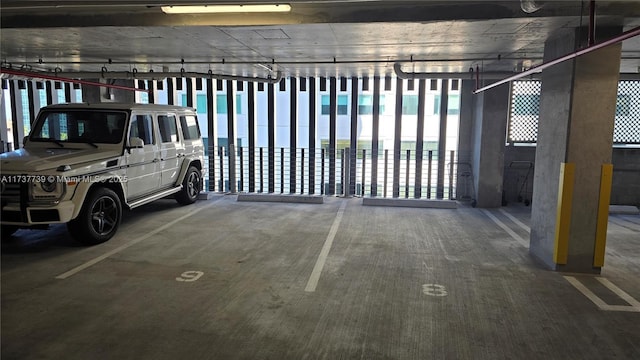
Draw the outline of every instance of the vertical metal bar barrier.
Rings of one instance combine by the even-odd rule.
[[[424,153],[424,134],[425,112],[425,107],[426,79],[419,80],[418,101],[417,127],[416,150],[415,170],[414,193],[414,198],[418,199],[422,197],[422,177]]]
[[[9,80],[10,98],[11,120],[12,130],[14,148],[17,149],[19,148],[19,141],[20,136],[19,131],[19,123],[18,119],[19,117],[17,113],[18,109],[17,103],[19,99],[20,94],[20,90],[16,80]]]
[[[449,182],[448,199],[451,200],[453,199],[453,191],[454,163],[454,150],[450,151],[450,155],[449,176]]]
[[[298,126],[298,102],[297,79],[294,77],[290,77],[290,127],[289,136],[290,140],[289,149],[289,193],[296,193],[296,181],[297,177],[295,176],[297,157],[296,159],[298,142],[297,136]]]
[[[259,175],[260,183],[259,190],[260,188],[260,193],[264,193],[264,167],[263,152],[264,148],[260,146],[259,151],[259,166],[260,170]]]
[[[447,125],[448,103],[448,93],[449,83],[448,79],[441,79],[440,113],[438,145],[438,150],[437,154],[438,158],[437,167],[438,171],[437,174],[436,197],[438,199],[444,199],[444,186],[445,178],[444,178],[446,158],[446,141]]]
[[[321,195],[324,195],[325,193],[324,179],[325,177],[325,150],[323,147],[321,150],[321,181],[320,187]]]
[[[229,193],[235,194],[237,190],[236,175],[236,146],[233,144],[229,144],[229,151],[227,151],[227,173],[229,177]]]
[[[351,150],[348,148],[343,148],[342,151],[342,177],[344,180],[342,184],[342,192],[346,198],[346,196],[351,196]]]
[[[207,146],[208,162],[209,184],[209,191],[215,191],[216,176],[215,175],[216,132],[217,125],[215,99],[215,91],[213,85],[213,79],[209,77],[206,81],[207,87],[206,93],[207,111],[207,139],[208,141]]]
[[[305,149],[303,148],[301,148],[300,163],[300,183],[301,185],[300,194],[304,194],[304,190],[305,186],[304,181],[304,174],[305,154]]]
[[[309,77],[309,98],[308,102],[309,118],[309,165],[308,163],[309,171],[309,194],[315,194],[316,176],[316,137],[315,139],[316,131],[316,90],[317,83],[315,77]]]
[[[366,163],[366,149],[362,149],[362,167],[361,182],[360,195],[364,197],[365,193],[365,183]]]
[[[410,151],[408,148],[406,151],[406,165],[405,184],[405,198],[409,198],[409,186],[410,166]]]
[[[221,192],[225,192],[224,179],[224,147],[222,146],[220,147],[219,148],[219,159],[220,179],[220,184],[219,188]]]
[[[379,154],[379,128],[380,106],[380,78],[376,76],[373,81],[374,88],[373,91],[373,103],[372,126],[372,161],[371,168],[372,166],[371,177],[371,196],[375,198],[378,194],[378,176]]]
[[[72,102],[71,97],[72,84],[68,83],[64,83],[64,90],[65,102],[69,103]],[[151,86],[150,85],[149,90],[150,90],[148,94],[149,103],[153,104],[153,90]],[[152,80],[148,81],[152,83]]]
[[[280,192],[281,194],[284,193],[284,174],[285,170],[284,165],[284,148],[280,148]]]
[[[428,154],[428,159],[427,188],[427,199],[431,199],[431,187],[432,171],[433,151],[429,149]]]
[[[403,80],[399,76],[396,80],[396,96],[394,130],[394,142],[393,161],[392,198],[400,198],[400,180],[401,160],[402,150],[401,152],[402,126],[403,98]]]
[[[386,198],[387,196],[387,192],[388,172],[388,149],[385,149],[384,154],[384,172],[383,191],[383,197]]]
[[[254,82],[248,82],[247,96],[248,110],[248,143],[249,141],[248,150],[248,163],[249,177],[248,182],[249,184],[248,193],[255,193],[255,184],[256,180],[255,171],[255,158],[256,150],[255,146],[256,134],[256,114],[255,97],[256,95]]]
[[[330,101],[329,124],[329,153],[327,154],[329,159],[329,178],[328,195],[336,195],[336,166],[337,144],[336,140],[337,132],[337,81],[335,77],[331,77],[329,80],[330,84]]]
[[[229,179],[228,181],[230,193],[237,193],[237,187],[236,158],[237,154],[236,150],[237,142],[237,129],[236,108],[238,105],[236,101],[236,92],[237,82],[232,80],[227,80],[225,83],[227,110],[227,131],[228,143],[227,158],[228,168],[227,170]]]
[[[348,192],[349,195],[355,195],[356,191],[357,175],[357,154],[358,116],[358,101],[359,87],[358,85],[359,81],[358,77],[351,77],[351,108],[350,149],[348,152],[349,163],[348,172],[348,181],[349,185]]]
[[[268,115],[267,123],[268,139],[268,193],[275,193],[275,142],[276,116],[275,93],[275,84],[268,84]]]
[[[239,147],[239,161],[240,169],[239,167],[240,182],[238,192],[243,192],[244,190],[244,162],[243,151],[244,153],[243,147]]]

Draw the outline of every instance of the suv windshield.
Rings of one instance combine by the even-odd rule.
[[[57,144],[64,142],[85,143],[94,145],[95,143],[112,144],[116,144],[122,141],[127,116],[126,112],[105,111],[67,110],[52,110],[41,113],[30,135],[30,141],[36,141],[53,142]]]

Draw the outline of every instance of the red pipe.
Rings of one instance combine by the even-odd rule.
[[[640,27],[636,27],[613,38],[592,46],[590,46],[580,50],[539,65],[521,73],[504,79],[476,90],[473,92],[476,94],[509,82],[525,77],[534,73],[538,73],[547,68],[560,63],[586,54],[633,37],[640,35]]]
[[[149,92],[149,90],[141,89],[130,87],[118,85],[110,84],[105,84],[91,81],[76,79],[65,78],[41,73],[21,70],[16,70],[8,68],[3,67],[0,69],[0,73],[4,73],[12,75],[21,76],[32,78],[47,80],[62,81],[60,82],[74,83],[91,86],[95,86],[108,88],[129,91]]]

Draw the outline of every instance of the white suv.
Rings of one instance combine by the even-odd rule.
[[[109,240],[116,232],[120,223],[124,207],[131,209],[158,199],[172,195],[181,205],[195,202],[202,188],[203,146],[195,109],[176,106],[103,103],[99,104],[60,104],[42,108],[22,149],[0,155],[1,189],[1,219],[2,238],[6,239],[21,227],[38,228],[57,223],[66,223],[72,236],[83,244],[96,244]]]

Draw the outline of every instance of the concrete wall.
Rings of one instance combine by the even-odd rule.
[[[474,185],[476,193],[477,206],[483,208],[493,208],[502,206],[504,154],[504,135],[506,131],[506,123],[508,116],[508,105],[505,101],[509,95],[509,85],[505,84],[476,95],[475,111],[473,119],[472,150],[471,160],[474,178]]]
[[[612,157],[614,168],[611,201],[611,205],[627,205],[640,206],[640,148],[614,148]],[[521,188],[527,172],[526,166],[529,162],[534,163],[536,148],[535,146],[506,146],[505,151],[505,160],[504,164],[505,168],[505,198],[508,203],[518,202],[518,197],[522,188],[523,201],[526,198],[531,199],[530,195],[533,190],[533,173],[529,174],[527,187]],[[535,163],[533,170],[535,172]]]
[[[476,97],[473,93],[475,83],[471,80],[462,80],[460,107],[460,120],[458,138],[458,163],[456,197],[459,200],[470,200],[475,198],[472,167],[472,146],[474,142],[473,126]]]

